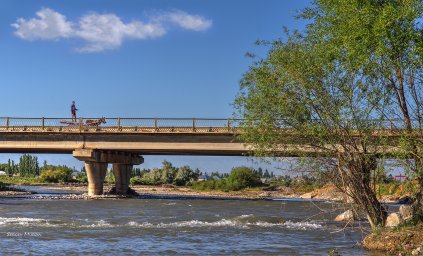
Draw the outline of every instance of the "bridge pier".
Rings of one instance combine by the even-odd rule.
[[[92,149],[78,149],[73,151],[73,156],[79,160],[84,161],[88,178],[88,195],[90,196],[103,194],[103,185],[107,169],[108,162],[113,164],[113,170],[115,178],[116,193],[123,195],[127,194],[132,167],[134,165],[143,164],[144,158],[136,154],[126,152],[108,151],[103,151]]]
[[[88,179],[88,194],[89,196],[98,195],[102,195],[103,193],[103,185],[105,177],[107,170],[108,163],[94,162],[90,161],[86,161],[85,164],[86,171]]]
[[[124,195],[127,194],[128,189],[131,175],[131,170],[132,172],[133,165],[123,164],[117,163],[113,163],[113,171],[115,178],[115,182],[116,194]]]

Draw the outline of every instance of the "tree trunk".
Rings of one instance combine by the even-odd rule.
[[[421,177],[417,179],[419,184],[419,191],[417,195],[416,196],[416,200],[413,205],[414,214],[419,218],[423,219],[423,177],[422,179]]]
[[[339,169],[341,175],[343,175],[344,187],[344,191],[348,191],[349,196],[353,199],[354,203],[358,205],[358,207],[362,209],[366,215],[372,228],[375,229],[378,227],[384,226],[387,216],[387,211],[378,200],[375,193],[371,187],[371,173],[377,166],[377,161],[375,157],[370,157],[364,154],[357,153],[350,155],[344,154],[339,160],[339,162],[344,164]]]

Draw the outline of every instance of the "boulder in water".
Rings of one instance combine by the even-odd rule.
[[[300,195],[300,198],[305,199],[311,199],[315,197],[315,194],[312,192],[308,192],[310,193],[307,193]]]
[[[388,227],[395,227],[399,225],[403,222],[403,220],[400,214],[395,212],[388,215],[385,226]]]
[[[353,210],[350,209],[338,215],[335,219],[335,221],[342,222],[349,222],[353,221],[357,219],[355,214],[354,214]]]

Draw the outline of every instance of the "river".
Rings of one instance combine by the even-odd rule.
[[[318,202],[287,200],[213,200],[179,199],[111,199],[83,200],[57,200],[31,199],[25,198],[0,198],[0,255],[158,255],[303,255],[327,255],[329,250],[335,249],[343,255],[377,255],[365,251],[357,244],[364,237],[359,228],[341,230],[345,224],[332,222],[334,215],[333,210],[339,205],[329,202]]]

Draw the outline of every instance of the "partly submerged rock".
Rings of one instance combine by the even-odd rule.
[[[315,197],[315,194],[312,192],[308,192],[310,193],[307,193],[300,195],[300,198],[305,199],[311,199]]]
[[[395,212],[388,215],[385,226],[388,227],[395,227],[401,224],[403,221],[402,217],[401,217],[400,213]]]
[[[354,214],[353,210],[350,209],[338,215],[335,219],[335,221],[342,222],[349,222],[353,221],[357,219],[355,214]]]

